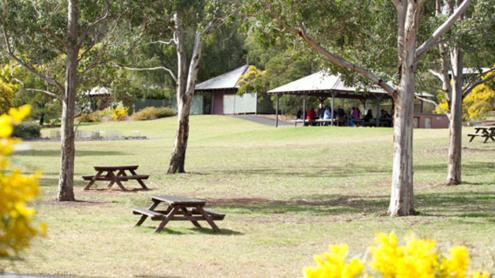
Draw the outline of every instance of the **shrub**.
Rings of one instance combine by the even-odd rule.
[[[101,111],[94,111],[96,112],[87,113],[83,113],[79,116],[76,119],[77,122],[101,122],[102,120],[102,116],[103,116]]]
[[[27,203],[32,200],[38,195],[39,191],[38,181],[40,173],[27,176],[22,174],[21,169],[12,164],[10,157],[12,155],[14,147],[20,141],[11,139],[13,130],[13,126],[19,124],[30,112],[30,106],[24,106],[17,109],[10,109],[8,114],[4,114],[0,116],[0,220],[0,258],[14,256],[29,246],[31,239],[38,235],[45,235],[46,228],[44,224],[38,225],[32,222],[36,213],[35,209],[28,207]]]
[[[26,139],[37,139],[41,137],[41,130],[40,126],[36,123],[32,123],[25,122],[27,123],[22,123],[18,125],[14,126],[13,132],[12,136],[17,138]]]
[[[161,108],[154,107],[150,106],[152,107],[147,107],[133,114],[131,118],[136,121],[149,120],[150,120],[167,117],[175,116],[176,112],[170,108],[168,107],[159,107]]]
[[[117,121],[122,121],[127,119],[128,115],[128,108],[124,107],[117,107],[113,109],[112,110],[112,120]]]
[[[309,267],[304,270],[306,277],[316,277],[320,278],[333,277],[344,277],[348,278],[359,277],[409,277],[413,278],[418,277],[434,277],[445,278],[450,277],[463,278],[467,277],[488,278],[491,276],[485,272],[474,272],[468,275],[468,269],[470,260],[467,248],[463,246],[450,247],[448,256],[444,256],[438,252],[435,241],[418,239],[411,235],[406,241],[406,245],[400,245],[397,237],[394,233],[386,234],[381,233],[375,239],[375,244],[368,249],[371,256],[371,260],[354,258],[350,260],[347,259],[348,249],[347,244],[335,245],[329,247],[329,251],[331,251],[315,257],[317,267]]]

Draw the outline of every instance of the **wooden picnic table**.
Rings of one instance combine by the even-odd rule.
[[[205,210],[206,201],[180,196],[164,195],[166,196],[152,196],[151,199],[153,203],[149,208],[145,209],[137,208],[139,209],[133,209],[133,214],[137,215],[141,215],[141,217],[135,226],[139,226],[149,217],[155,221],[160,221],[160,222],[154,231],[158,233],[166,226],[169,221],[177,220],[178,221],[191,221],[195,227],[202,228],[198,221],[206,221],[215,232],[221,231],[214,222],[216,220],[223,220],[225,216],[224,214],[220,214]],[[168,206],[163,210],[158,210],[156,209],[160,203],[164,203]]]
[[[475,127],[475,133],[472,133],[468,134],[468,137],[470,137],[469,143],[473,141],[475,137],[482,137],[484,138],[484,142],[482,143],[487,143],[490,138],[493,141],[495,141],[495,127]]]
[[[96,181],[108,181],[108,190],[116,183],[123,191],[129,191],[123,186],[122,182],[132,180],[136,180],[140,185],[144,189],[148,189],[143,180],[149,179],[149,175],[139,175],[135,172],[139,166],[137,165],[128,165],[124,166],[94,166],[96,173],[95,175],[83,176],[83,180],[88,181],[88,183],[84,188],[84,190],[89,190],[91,186],[95,184]]]

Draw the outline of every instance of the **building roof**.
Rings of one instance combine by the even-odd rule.
[[[110,91],[105,87],[94,87],[90,90],[85,92],[84,95],[87,96],[107,96],[111,95]]]
[[[196,91],[208,91],[215,90],[228,89],[235,90],[239,88],[238,83],[241,76],[245,73],[249,66],[247,64],[242,66],[231,71],[197,84],[195,88]]]
[[[268,94],[288,94],[301,95],[324,96],[329,96],[333,94],[337,97],[346,98],[360,98],[372,96],[380,98],[389,95],[382,89],[375,86],[369,87],[359,86],[353,87],[345,85],[344,81],[339,74],[333,75],[323,70],[301,78],[276,88],[268,91]]]

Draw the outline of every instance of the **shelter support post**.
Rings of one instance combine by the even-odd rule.
[[[275,126],[278,127],[279,125],[279,94],[276,94],[276,121]]]
[[[302,115],[303,125],[304,127],[304,123],[306,118],[306,96],[304,96],[303,99],[303,111]]]
[[[334,106],[335,102],[335,96],[333,93],[331,96],[331,120],[332,118],[331,125],[334,126],[335,124],[335,113],[334,109],[335,105]]]
[[[381,99],[379,98],[377,98],[376,103],[376,119],[375,117],[376,127],[380,126],[379,125],[380,113],[380,105]]]

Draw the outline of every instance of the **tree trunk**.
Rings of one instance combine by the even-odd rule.
[[[414,1],[410,1],[399,13],[399,19],[401,11],[406,14],[403,20],[404,27],[399,26],[399,32],[401,32],[398,37],[400,47],[399,58],[400,63],[399,72],[400,83],[396,94],[394,98],[395,105],[394,114],[394,141],[393,166],[390,202],[388,212],[389,216],[403,216],[415,214],[414,205],[413,178],[413,125],[416,61],[415,57],[416,53],[416,39],[417,27],[419,20],[419,5]]]
[[[178,68],[177,83],[177,92],[178,124],[175,142],[172,152],[167,174],[181,173],[185,173],[185,161],[189,132],[189,118],[192,100],[194,93],[201,54],[201,33],[196,31],[191,59],[188,68],[185,40],[184,27],[178,14],[175,14],[174,18],[176,27],[175,35],[177,46]]]
[[[66,50],[67,54],[66,62],[65,83],[65,90],[62,102],[61,140],[61,156],[60,173],[58,187],[58,201],[75,201],[73,188],[74,168],[75,146],[74,141],[75,137],[74,126],[75,102],[77,86],[77,82],[78,54],[79,50],[78,43],[78,26],[80,11],[79,0],[68,0],[68,38]]]
[[[452,73],[453,84],[450,108],[451,112],[450,116],[449,137],[448,172],[447,179],[447,185],[457,185],[461,183],[461,163],[462,141],[462,103],[463,71],[463,59],[461,51],[458,47],[451,47],[451,62],[453,74]]]

